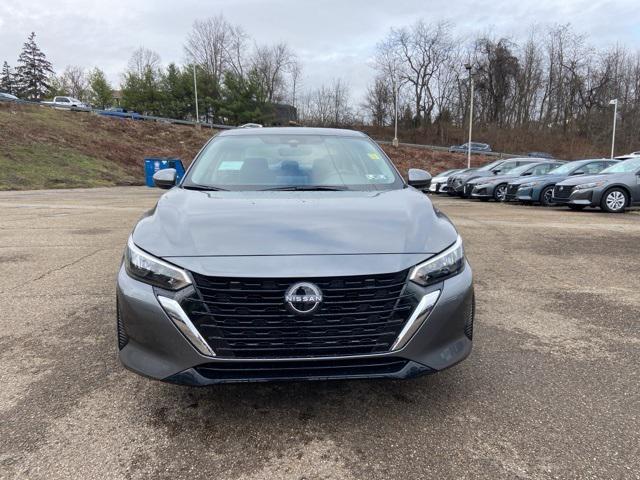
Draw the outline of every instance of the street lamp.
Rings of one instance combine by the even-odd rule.
[[[468,142],[467,153],[467,168],[471,168],[471,153],[472,131],[473,116],[474,96],[474,81],[472,69],[472,64],[465,64],[465,69],[469,72],[470,86],[470,103],[469,126]]]
[[[395,101],[394,99],[395,107],[395,115],[394,124],[395,122],[394,131],[394,138],[391,144],[395,147],[398,147],[399,144],[398,139],[398,92],[397,77],[395,77],[393,82],[394,86],[394,93]]]
[[[617,111],[618,99],[612,99],[614,100],[610,100],[609,104],[614,106],[613,127],[612,132],[612,136],[611,153],[610,158],[613,159],[614,157],[615,141],[616,125],[617,115]]]
[[[196,70],[196,66],[194,62],[193,65],[193,69],[194,89],[195,101],[196,119],[196,123],[195,121],[196,129],[200,127],[199,119],[198,100],[197,91]]]

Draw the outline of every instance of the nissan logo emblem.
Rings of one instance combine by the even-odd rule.
[[[315,285],[308,282],[300,282],[292,285],[288,288],[285,294],[285,300],[287,308],[293,313],[299,315],[309,315],[316,311],[319,307],[322,301],[322,291]]]

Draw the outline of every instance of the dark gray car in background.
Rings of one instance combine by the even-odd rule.
[[[124,366],[145,376],[179,384],[204,385],[225,382],[386,377],[407,378],[448,368],[467,357],[471,351],[474,310],[472,271],[465,258],[462,241],[449,219],[420,191],[428,187],[430,176],[422,170],[410,170],[407,184],[378,145],[362,133],[344,130],[299,128],[235,129],[218,134],[202,149],[180,183],[175,185],[175,170],[159,170],[153,178],[158,186],[171,188],[139,222],[131,233],[117,280],[117,323],[119,356]]]
[[[451,195],[457,195],[466,198],[470,198],[472,189],[468,184],[472,180],[493,175],[503,175],[522,165],[535,163],[541,160],[524,157],[505,160],[499,160],[495,161],[476,169],[471,169],[463,173],[455,175],[449,177],[448,182],[448,193]]]
[[[612,213],[622,213],[629,207],[640,204],[640,157],[626,160],[607,168],[597,175],[570,178],[556,184],[553,193],[552,202],[558,204],[564,204],[575,210],[580,210],[586,207],[599,207],[603,210]]]
[[[513,193],[516,201],[529,204],[534,203],[539,203],[544,206],[548,206],[553,204],[553,190],[556,184],[572,176],[583,176],[599,173],[606,168],[618,162],[616,160],[600,159],[590,159],[586,160],[578,160],[566,163],[544,175],[536,177],[530,177],[523,179],[519,179],[509,183],[507,190],[507,200]]]
[[[553,169],[561,165],[564,162],[556,161],[545,161],[538,163],[526,164],[518,167],[506,173],[488,177],[481,177],[471,181],[467,182],[467,186],[471,191],[471,197],[475,199],[486,200],[506,201],[507,187],[509,182],[522,177],[526,177],[544,175]]]

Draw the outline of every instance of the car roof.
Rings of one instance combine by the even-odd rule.
[[[218,134],[218,136],[239,136],[276,135],[280,134],[293,135],[315,135],[332,136],[355,137],[367,137],[364,133],[354,130],[330,128],[298,127],[265,127],[263,128],[248,128],[225,130]]]

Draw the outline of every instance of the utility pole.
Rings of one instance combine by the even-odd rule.
[[[199,116],[198,101],[197,87],[196,72],[196,66],[194,62],[193,67],[194,91],[195,97],[196,124],[195,122],[195,124],[198,129],[200,128]]]
[[[617,111],[618,99],[614,99],[609,102],[609,105],[614,104],[614,110],[613,123],[612,136],[611,153],[610,158],[612,159],[614,158],[615,140],[616,129]]]
[[[466,64],[465,67],[469,72],[470,84],[470,104],[469,125],[469,129],[467,151],[467,168],[471,168],[471,153],[472,131],[473,116],[474,98],[474,80],[473,75],[472,68],[471,64]]]

